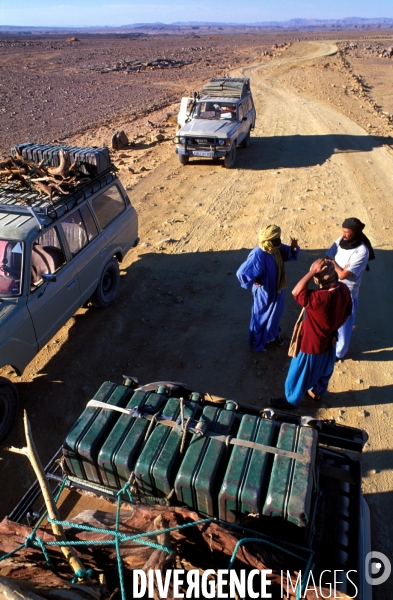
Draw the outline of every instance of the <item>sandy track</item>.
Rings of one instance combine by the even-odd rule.
[[[332,380],[331,391],[319,415],[366,429],[370,437],[364,456],[364,490],[372,507],[374,548],[382,549],[391,556],[391,540],[380,520],[392,497],[392,409],[390,404],[393,376],[392,354],[393,334],[390,313],[392,286],[390,274],[393,266],[392,245],[393,153],[384,138],[375,138],[339,111],[300,95],[291,85],[293,72],[308,62],[335,53],[335,47],[329,42],[292,48],[292,52],[304,53],[234,72],[251,77],[258,118],[250,149],[238,151],[236,169],[231,171],[206,163],[193,161],[186,167],[172,167],[174,158],[170,157],[157,174],[158,181],[166,170],[172,169],[172,177],[165,186],[165,198],[181,198],[182,211],[189,215],[186,222],[173,229],[177,244],[166,248],[166,252],[226,252],[253,247],[257,231],[264,222],[278,222],[287,241],[290,235],[297,235],[304,250],[297,266],[288,266],[292,282],[304,271],[315,257],[321,255],[339,235],[342,221],[346,216],[356,216],[365,222],[367,234],[373,242],[377,258],[363,280],[358,317],[348,360],[338,364]],[[268,359],[258,357],[258,364],[269,365],[264,377],[266,385],[256,386],[251,393],[244,379],[241,383],[243,398],[255,402],[254,389],[262,393],[262,404],[272,392],[281,393],[284,376],[280,367],[273,373]],[[244,350],[230,348],[235,372],[244,360],[240,356]],[[297,309],[288,298],[286,318],[293,323]],[[244,297],[237,296],[239,303],[237,312],[244,328]],[[155,179],[153,175],[134,191],[144,192]],[[286,372],[285,359],[281,354],[277,364]],[[301,411],[314,412],[315,408],[303,403]],[[233,307],[235,300],[227,326],[233,329]],[[241,340],[240,328],[236,325],[236,340]],[[153,236],[155,224],[146,233]],[[247,333],[243,330],[243,345]]]
[[[364,453],[364,490],[373,512],[373,548],[392,556],[393,526],[383,518],[391,505],[393,483],[392,460],[393,444],[391,394],[393,386],[391,302],[392,243],[393,155],[384,138],[374,138],[343,114],[313,97],[302,95],[294,84],[295,75],[335,52],[333,43],[294,44],[280,59],[241,70],[251,78],[258,119],[249,149],[238,149],[236,168],[230,171],[213,162],[192,160],[185,168],[179,164],[172,145],[154,149],[155,167],[129,192],[140,216],[141,245],[125,258],[119,301],[108,311],[81,310],[56,337],[58,346],[47,345],[21,379],[21,402],[32,411],[33,429],[52,417],[56,403],[67,399],[67,418],[58,427],[58,434],[40,439],[41,450],[49,458],[86,401],[104,378],[118,380],[124,370],[137,375],[143,383],[160,379],[183,380],[201,390],[264,406],[271,396],[281,395],[288,365],[287,348],[270,347],[264,355],[254,355],[246,345],[251,295],[240,288],[235,277],[236,268],[255,244],[257,230],[268,221],[282,226],[284,242],[296,235],[303,250],[298,263],[287,266],[290,287],[339,235],[343,218],[357,215],[366,225],[366,232],[373,242],[377,258],[363,280],[357,321],[348,360],[337,364],[326,399],[319,410],[311,401],[304,401],[298,411],[366,429],[370,437]],[[299,310],[288,294],[282,326],[287,341]],[[1,452],[3,476],[8,477],[22,460]],[[393,596],[391,581],[373,591],[376,600]],[[18,427],[11,444],[18,445],[22,435]],[[133,178],[122,169],[121,178],[130,185]],[[10,493],[3,511],[9,510],[14,495]],[[40,408],[33,402],[32,391],[40,400]]]

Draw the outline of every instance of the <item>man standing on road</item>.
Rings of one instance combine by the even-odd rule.
[[[373,260],[375,257],[373,249],[369,240],[363,232],[365,226],[358,218],[347,218],[342,225],[342,237],[337,239],[328,251],[326,257],[332,261],[339,279],[347,286],[351,294],[353,306],[351,316],[340,329],[336,351],[337,360],[343,358],[348,350],[358,304],[358,297],[361,280],[364,270],[368,270],[368,261]]]
[[[326,392],[330,378],[333,372],[335,361],[335,346],[337,339],[337,331],[350,316],[352,308],[351,296],[347,286],[338,281],[338,277],[332,262],[325,259],[319,259],[311,265],[310,271],[297,283],[292,292],[294,298],[305,310],[305,314],[300,349],[296,358],[292,358],[285,384],[285,398],[273,398],[269,401],[275,408],[288,410],[297,407],[306,394],[315,400],[320,400],[321,395]],[[313,278],[320,290],[309,290],[308,286]]]
[[[268,225],[259,231],[259,246],[253,249],[246,260],[237,271],[237,277],[242,287],[246,289],[252,288],[253,302],[248,342],[255,352],[266,350],[266,344],[273,341],[280,345],[285,343],[280,333],[280,320],[284,309],[285,291],[287,284],[284,262],[297,260],[300,251],[296,239],[291,239],[290,246],[281,243],[281,229],[276,225]]]

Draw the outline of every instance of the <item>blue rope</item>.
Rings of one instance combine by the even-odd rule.
[[[75,573],[73,578],[72,579],[72,583],[74,584],[78,582],[78,580],[84,579],[86,577],[90,578],[93,574],[93,570],[91,569],[87,569],[86,571],[78,570]]]
[[[270,546],[293,557],[306,561],[305,557],[300,556],[287,548],[272,541],[264,534],[249,529],[237,524],[228,523],[217,518],[208,518],[185,524],[153,531],[131,535],[120,533],[120,519],[121,499],[123,495],[128,496],[129,502],[134,503],[129,482],[117,493],[117,501],[115,529],[104,529],[57,519],[51,519],[45,511],[38,521],[32,532],[20,546],[7,554],[0,557],[0,561],[12,556],[25,547],[33,545],[40,548],[44,555],[47,565],[51,566],[50,559],[46,547],[56,546],[60,547],[67,546],[100,545],[115,545],[119,576],[121,596],[122,600],[127,600],[125,587],[122,561],[121,556],[121,543],[138,541],[140,545],[148,546],[171,554],[172,550],[158,543],[151,541],[145,538],[205,524],[215,523],[245,532],[249,532],[258,537],[245,537],[237,542],[229,563],[228,570],[232,569],[239,548],[245,543],[254,542]],[[65,527],[69,527],[91,532],[113,536],[111,540],[96,540],[54,541],[44,543],[35,533],[46,516],[48,523],[54,523]],[[307,563],[305,574],[301,581],[301,585],[297,592],[298,600],[298,593],[302,594],[306,583],[306,576],[310,570],[314,553],[309,549],[285,541],[285,546],[304,552],[310,553]],[[72,583],[76,583],[77,581],[86,577],[91,577],[93,573],[92,568],[85,571],[80,570],[75,573],[72,579]],[[55,498],[56,503],[59,499],[61,493],[69,482],[67,477],[65,477]]]
[[[118,492],[117,497],[117,505],[116,516],[115,531],[114,535],[116,544],[116,553],[117,557],[119,578],[120,584],[121,596],[123,600],[126,600],[126,595],[124,581],[123,572],[123,568],[120,549],[119,533],[120,521],[120,516],[121,496],[122,492],[124,488]]]
[[[285,553],[290,556],[303,560],[305,559],[294,553],[275,543],[265,540],[262,541],[260,538],[244,538],[239,540],[236,545],[233,552],[229,563],[228,570],[230,570],[233,568],[233,564],[235,560],[237,552],[242,545],[249,542],[253,542],[262,543],[270,546],[276,549]],[[312,550],[310,555],[313,555]]]

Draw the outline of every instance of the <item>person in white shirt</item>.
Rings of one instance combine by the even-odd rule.
[[[326,258],[330,259],[334,263],[335,269],[340,280],[347,285],[351,294],[353,306],[352,310],[352,314],[338,331],[338,340],[336,348],[336,359],[342,359],[348,350],[358,304],[358,297],[361,280],[364,271],[369,269],[368,262],[376,258],[370,241],[363,232],[365,226],[358,218],[347,218],[342,225],[342,236],[336,240],[326,254]]]

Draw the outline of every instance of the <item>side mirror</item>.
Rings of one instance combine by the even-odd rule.
[[[247,121],[248,120],[247,116],[244,116],[242,120],[243,121]]]

